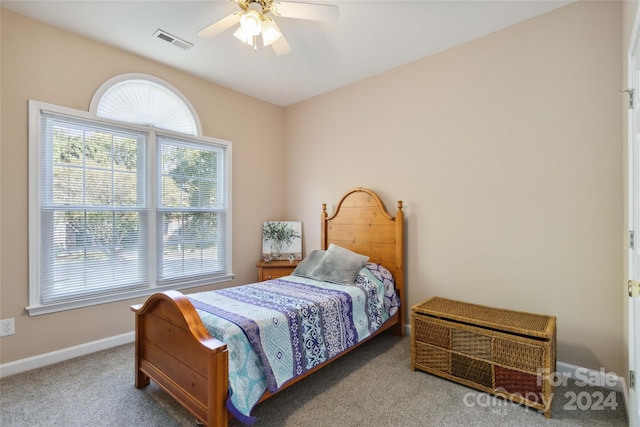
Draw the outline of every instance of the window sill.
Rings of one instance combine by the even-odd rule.
[[[233,273],[225,276],[217,277],[214,279],[210,279],[203,283],[197,283],[191,282],[180,284],[175,283],[167,285],[120,293],[116,294],[65,302],[55,303],[44,305],[31,305],[26,308],[30,316],[34,316],[70,310],[114,302],[146,296],[159,292],[170,290],[178,290],[198,287],[231,281],[234,277]]]

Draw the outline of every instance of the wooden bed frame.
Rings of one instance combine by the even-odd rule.
[[[135,388],[142,388],[148,385],[152,379],[203,424],[207,426],[227,426],[229,415],[225,405],[228,393],[228,354],[226,344],[212,337],[208,332],[190,301],[178,291],[168,291],[151,295],[144,304],[132,306],[136,321],[135,362]],[[402,201],[398,201],[396,216],[391,216],[378,196],[370,190],[359,187],[348,191],[338,203],[335,213],[331,216],[327,215],[326,204],[322,204],[321,233],[321,248],[326,249],[332,243],[369,256],[371,261],[385,266],[394,276],[395,284],[401,300],[401,308],[378,331],[360,343],[367,341],[387,329],[399,336],[404,336],[404,213],[402,209]],[[355,348],[355,346],[287,383],[281,390],[293,384]],[[260,402],[274,394],[266,391]]]

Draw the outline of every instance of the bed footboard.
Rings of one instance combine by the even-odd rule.
[[[136,315],[135,369],[135,388],[142,388],[148,385],[151,379],[155,382],[206,426],[228,426],[228,412],[225,406],[228,393],[228,356],[226,344],[214,338],[209,334],[192,304],[184,295],[176,291],[169,291],[152,295],[144,304],[130,307]]]

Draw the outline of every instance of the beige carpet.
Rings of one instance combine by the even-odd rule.
[[[612,395],[607,405],[601,410],[594,406],[600,395],[609,396],[609,390],[577,386],[573,383],[556,389],[553,404],[552,419],[547,419],[540,413],[449,381],[421,372],[410,370],[409,337],[399,338],[386,333],[256,407],[253,414],[259,419],[257,426],[454,426],[627,426],[623,397],[619,394]],[[51,366],[4,378],[0,382],[0,423],[1,427],[20,426],[195,426],[195,420],[153,383],[142,391],[134,388],[134,345],[126,345]],[[234,419],[229,425],[240,426]]]

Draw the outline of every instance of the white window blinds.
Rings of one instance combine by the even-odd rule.
[[[145,286],[147,271],[145,160],[146,137],[143,133],[52,113],[42,113],[40,146],[41,160],[41,243],[40,272],[41,304],[47,304]]]
[[[213,144],[195,143],[189,140],[158,134],[159,180],[160,195],[157,210],[157,223],[162,225],[158,240],[163,243],[158,246],[158,283],[169,282],[175,279],[206,274],[213,275],[224,274],[227,270],[227,264],[225,243],[227,239],[225,201],[225,169],[226,147]]]

